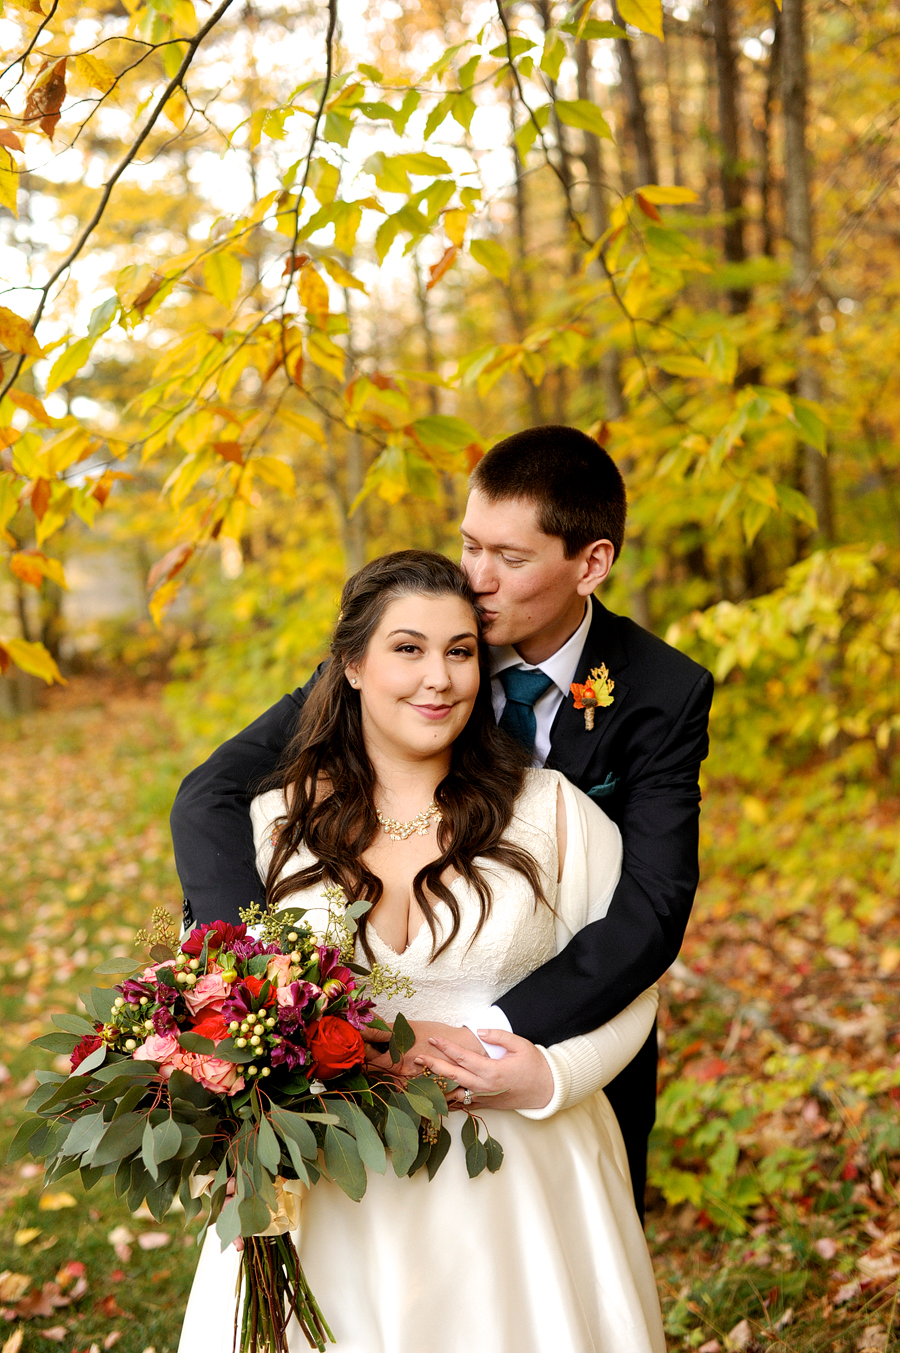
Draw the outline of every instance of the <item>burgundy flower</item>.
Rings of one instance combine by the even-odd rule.
[[[95,1034],[88,1034],[83,1037],[72,1051],[70,1058],[70,1064],[73,1071],[100,1046],[102,1040]],[[95,1026],[98,1030],[103,1026]]]
[[[338,949],[322,945],[316,947],[319,958],[320,985],[330,998],[354,990],[357,984],[352,971],[341,963],[341,955]]]
[[[265,944],[249,936],[244,939],[235,940],[229,947],[239,962],[244,962],[258,955],[269,955],[281,953],[280,947],[276,944]]]
[[[156,987],[148,983],[129,978],[116,988],[129,1004],[134,1005],[139,1004],[141,998],[156,999]]]
[[[152,1017],[155,1032],[159,1035],[164,1035],[168,1033],[173,1033],[177,1031],[178,1025],[171,1013],[166,1007],[162,1006],[154,1011]]]
[[[233,950],[237,941],[247,939],[247,927],[243,923],[236,926],[220,920],[210,923],[204,923],[192,930],[181,944],[181,951],[193,957],[200,957],[205,940],[209,951],[222,949]]]
[[[367,998],[354,1000],[352,997],[348,1002],[347,1008],[345,1013],[347,1021],[358,1030],[368,1026],[375,1016],[375,1002]]]
[[[283,1065],[291,1071],[304,1065],[308,1059],[308,1053],[306,1049],[300,1047],[286,1039],[282,1043],[275,1045],[270,1054],[270,1061],[273,1066]]]

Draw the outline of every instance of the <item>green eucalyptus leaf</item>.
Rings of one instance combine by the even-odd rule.
[[[477,1138],[466,1151],[466,1166],[470,1178],[476,1178],[487,1166],[487,1154],[484,1144]]]
[[[179,1042],[182,1048],[189,1052],[205,1055],[212,1055],[216,1053],[216,1044],[214,1040],[194,1033],[186,1031],[179,1033]]]
[[[79,1041],[79,1036],[68,1032],[47,1033],[31,1041],[29,1045],[57,1054],[70,1054],[75,1046]]]
[[[493,1173],[500,1169],[503,1159],[503,1148],[497,1140],[488,1135],[484,1144],[487,1160],[487,1169]]]
[[[452,1138],[447,1128],[442,1125],[438,1134],[437,1140],[433,1146],[426,1165],[429,1180],[432,1180],[446,1157],[451,1144]]]
[[[240,1234],[247,1236],[252,1236],[266,1230],[271,1223],[271,1213],[261,1198],[254,1195],[248,1195],[238,1204],[238,1211],[241,1229]]]
[[[219,1237],[223,1251],[237,1239],[242,1233],[242,1226],[236,1197],[232,1197],[223,1208],[216,1223],[216,1231]]]
[[[281,1156],[280,1146],[269,1120],[266,1115],[262,1114],[259,1121],[259,1127],[257,1143],[257,1151],[260,1162],[270,1175],[274,1176],[277,1172]]]
[[[93,1025],[78,1015],[64,1013],[51,1015],[52,1022],[59,1028],[76,1035],[79,1040],[86,1035],[93,1035],[96,1031]]]
[[[329,1124],[325,1131],[324,1151],[325,1165],[335,1183],[354,1201],[359,1201],[365,1193],[367,1181],[366,1172],[360,1157],[356,1141],[346,1132]]]
[[[415,1044],[415,1033],[401,1011],[396,1017],[393,1023],[393,1028],[389,1046],[392,1063],[399,1063],[403,1057]]]
[[[385,1123],[385,1139],[391,1151],[391,1161],[395,1174],[399,1177],[405,1176],[419,1152],[419,1134],[416,1126],[405,1112],[391,1104],[388,1104]]]
[[[100,1167],[114,1161],[120,1161],[140,1148],[145,1124],[145,1115],[127,1111],[110,1123],[93,1153],[90,1162],[93,1167]]]
[[[303,1156],[309,1160],[316,1160],[318,1155],[318,1145],[314,1132],[304,1116],[281,1109],[273,1107],[270,1115],[271,1123],[284,1142],[294,1141],[298,1146]]]
[[[154,1154],[154,1148],[153,1125],[148,1117],[142,1136],[141,1149],[141,1157],[148,1173],[155,1182],[158,1178],[159,1173]]]

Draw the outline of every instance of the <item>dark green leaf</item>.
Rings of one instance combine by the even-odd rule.
[[[177,1068],[171,1073],[168,1083],[169,1094],[171,1098],[182,1098],[199,1108],[207,1108],[219,1097],[204,1088],[187,1073]],[[222,1055],[217,1051],[217,1057]]]
[[[238,1209],[238,1200],[233,1196],[225,1205],[216,1223],[216,1231],[220,1239],[223,1251],[236,1239],[241,1235],[241,1221]]]
[[[269,961],[269,956],[263,954],[261,955],[255,955],[246,963],[246,970],[250,975],[257,976],[262,976],[266,971]]]
[[[128,956],[108,959],[93,969],[94,974],[101,975],[130,974],[138,969],[138,965],[133,958]]]
[[[39,1127],[43,1125],[44,1120],[37,1118],[32,1118],[24,1121],[19,1127],[10,1145],[6,1158],[6,1163],[11,1164],[29,1153],[29,1140]]]
[[[442,1125],[439,1132],[437,1140],[432,1149],[427,1162],[427,1169],[429,1180],[432,1180],[443,1162],[451,1145],[451,1136],[447,1128]]]
[[[335,1103],[335,1111],[341,1119],[344,1126],[356,1139],[360,1157],[365,1167],[381,1174],[385,1173],[387,1165],[387,1158],[384,1146],[374,1125],[361,1108],[350,1100],[342,1103]]]
[[[346,1132],[329,1124],[325,1131],[324,1154],[326,1167],[335,1183],[354,1201],[359,1201],[365,1193],[367,1181],[366,1172],[361,1160],[356,1141]]]
[[[254,1054],[249,1048],[237,1048],[233,1039],[229,1038],[221,1041],[216,1045],[215,1052],[216,1057],[222,1060],[238,1064],[245,1064],[251,1062]]]
[[[269,1209],[261,1199],[254,1195],[248,1195],[240,1202],[238,1208],[242,1235],[247,1236],[255,1235],[267,1229],[271,1222],[271,1215]]]
[[[470,1178],[474,1178],[484,1170],[487,1164],[487,1153],[484,1145],[480,1140],[476,1140],[466,1151],[466,1166]]]
[[[145,1116],[134,1112],[128,1112],[115,1119],[109,1124],[91,1158],[90,1164],[96,1168],[129,1156],[140,1147],[145,1123]]]
[[[257,1142],[257,1150],[259,1159],[264,1168],[273,1176],[277,1173],[281,1155],[281,1149],[272,1127],[266,1115],[262,1114],[259,1121],[259,1128]]]
[[[79,1040],[79,1036],[66,1032],[45,1034],[31,1041],[30,1045],[57,1054],[70,1054]]]
[[[443,1116],[448,1112],[447,1102],[444,1094],[433,1077],[427,1077],[423,1075],[408,1080],[406,1088],[407,1092],[414,1091],[417,1095],[425,1097],[428,1101],[434,1115]]]
[[[96,1031],[93,1025],[79,1015],[67,1014],[55,1014],[51,1017],[53,1023],[59,1028],[71,1033],[76,1034],[79,1039],[87,1035],[94,1034]]]
[[[109,1083],[119,1078],[125,1078],[129,1080],[141,1080],[149,1081],[157,1076],[157,1064],[142,1060],[136,1060],[126,1057],[112,1057],[100,1070],[96,1071],[94,1077],[97,1081]],[[81,1067],[73,1074],[77,1075]]]
[[[503,1161],[503,1149],[499,1142],[488,1135],[484,1143],[487,1160],[487,1169],[492,1173],[498,1171]]]
[[[65,1154],[71,1157],[88,1155],[105,1131],[106,1126],[101,1113],[99,1109],[87,1112],[78,1119],[68,1136],[65,1145]]]
[[[153,1125],[148,1117],[142,1137],[141,1156],[145,1166],[154,1181],[158,1179],[158,1170],[153,1151]]]
[[[216,1051],[216,1044],[214,1040],[189,1032],[180,1032],[179,1037],[179,1043],[186,1051],[206,1055],[213,1055]]]
[[[478,1127],[476,1121],[471,1115],[466,1115],[466,1121],[463,1126],[461,1136],[464,1147],[468,1148],[478,1139]]]
[[[297,1143],[304,1157],[313,1161],[317,1159],[318,1146],[314,1132],[304,1116],[274,1107],[270,1115],[273,1126],[284,1141],[292,1140]]]
[[[153,1129],[153,1154],[155,1162],[159,1164],[171,1159],[177,1155],[182,1141],[182,1133],[180,1125],[173,1118],[168,1118]]]
[[[405,1017],[400,1011],[393,1022],[393,1028],[389,1046],[392,1063],[399,1063],[403,1057],[415,1044],[415,1034]]]
[[[416,1126],[405,1112],[391,1104],[388,1104],[385,1125],[385,1138],[392,1154],[391,1159],[395,1174],[399,1177],[406,1175],[419,1151],[419,1134]]]
[[[181,1181],[181,1169],[177,1162],[170,1161],[160,1168],[160,1177],[159,1182],[155,1188],[148,1192],[146,1199],[147,1205],[155,1219],[161,1221],[169,1209]]]

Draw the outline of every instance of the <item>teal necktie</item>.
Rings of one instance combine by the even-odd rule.
[[[511,668],[497,674],[506,694],[506,703],[499,722],[499,727],[515,738],[531,753],[534,749],[537,728],[533,705],[553,683],[552,678],[539,670],[526,670]]]

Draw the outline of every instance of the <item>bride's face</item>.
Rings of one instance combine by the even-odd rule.
[[[368,744],[406,756],[427,757],[449,748],[464,727],[472,711],[479,685],[476,621],[472,610],[460,597],[407,595],[390,602],[371,638],[363,661],[346,667],[346,677],[360,694],[364,736]]]

